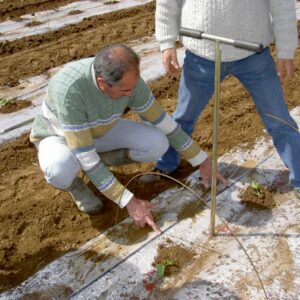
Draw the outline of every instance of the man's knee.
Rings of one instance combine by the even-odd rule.
[[[80,170],[80,166],[76,158],[68,148],[63,140],[56,137],[50,137],[41,141],[38,147],[38,153],[39,163],[42,170],[44,174],[46,181],[51,185],[57,188],[61,189],[65,189],[70,186]]]
[[[169,143],[168,139],[164,133],[162,133],[157,135],[156,134],[155,138],[151,139],[148,140],[148,145],[149,151],[148,149],[149,157],[149,161],[155,161],[161,157],[167,151],[169,147]]]
[[[56,163],[58,164],[53,164],[46,167],[43,171],[44,171],[44,175],[47,182],[48,183],[56,188],[64,190],[71,186],[72,183],[76,177],[78,173],[78,169],[71,166],[66,163],[67,164],[60,163]]]
[[[161,130],[157,129],[154,130],[156,131],[152,131],[150,135],[148,131],[148,133],[143,139],[139,141],[135,148],[129,150],[129,157],[135,161],[146,162],[151,162],[155,161],[161,157],[167,150],[169,146],[169,144],[168,140],[166,136]]]

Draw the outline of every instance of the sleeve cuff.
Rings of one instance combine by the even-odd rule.
[[[208,157],[207,153],[201,150],[194,158],[190,159],[188,159],[188,162],[194,167],[199,165],[204,162],[207,158]]]
[[[160,42],[160,48],[161,52],[167,49],[173,48],[177,47],[175,46],[175,42],[171,41],[168,41],[164,42]]]
[[[121,195],[117,200],[116,203],[121,207],[119,208],[124,208],[128,203],[134,195],[129,190],[125,189],[123,193]]]
[[[277,55],[279,59],[294,59],[295,55],[295,51],[293,50],[280,50],[279,52],[278,50],[278,55]]]

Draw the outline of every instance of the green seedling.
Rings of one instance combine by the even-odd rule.
[[[258,182],[254,181],[253,180],[251,184],[252,192],[253,194],[259,198],[263,198],[264,196],[264,191],[263,193],[261,185]]]
[[[158,276],[163,277],[164,277],[166,268],[169,266],[172,266],[173,265],[173,261],[168,259],[165,263],[161,263],[156,265],[156,271],[158,275]]]
[[[12,99],[0,99],[0,107],[9,105],[15,103],[16,101]]]
[[[31,20],[35,23],[41,23],[41,21],[39,20],[37,16],[33,16],[35,17]]]
[[[42,22],[36,17],[38,16],[34,16],[34,17],[31,22],[27,23],[26,26],[31,27],[36,26],[42,24]]]

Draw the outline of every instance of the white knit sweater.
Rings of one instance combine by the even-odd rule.
[[[166,49],[174,47],[180,26],[200,30],[206,33],[229,38],[261,43],[266,47],[275,40],[279,58],[294,58],[294,53],[298,43],[296,20],[295,0],[157,0],[156,9],[156,37],[160,44],[162,51]],[[186,37],[182,37],[182,41],[185,47],[194,53],[202,57],[212,60],[214,59],[215,46],[213,41],[201,40]],[[222,45],[222,61],[232,61],[244,58],[254,53],[250,51],[238,49],[228,45]]]

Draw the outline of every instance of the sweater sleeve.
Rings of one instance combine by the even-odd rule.
[[[149,88],[142,79],[139,82],[138,86],[135,90],[133,97],[134,99],[131,103],[132,110],[136,112],[140,115],[142,119],[146,120],[156,127],[163,131],[166,135],[169,141],[170,145],[176,149],[184,159],[185,159],[193,166],[197,166],[201,164],[207,157],[206,152],[202,151],[199,147],[191,138],[191,137],[182,130],[179,124],[178,124],[172,119],[170,115],[165,112],[161,106],[155,99]]]
[[[179,32],[180,21],[181,15],[181,9],[183,0],[157,0],[156,3],[155,26],[156,38],[159,43],[160,43],[160,47],[161,51],[166,49],[175,47],[175,43]]]
[[[82,169],[91,181],[98,189],[102,193],[108,198],[123,208],[129,201],[132,198],[133,194],[122,185],[102,162],[95,148],[93,137],[91,133],[92,125],[88,123],[86,113],[84,102],[81,98],[80,93],[70,90],[64,98],[63,103],[57,108],[58,114],[58,121],[62,129],[68,146],[75,155],[79,162]]]
[[[275,38],[276,47],[278,52],[278,57],[284,59],[293,59],[298,44],[297,23],[296,19],[296,15],[295,0],[269,0],[270,4],[270,9],[273,22],[273,27]]]

